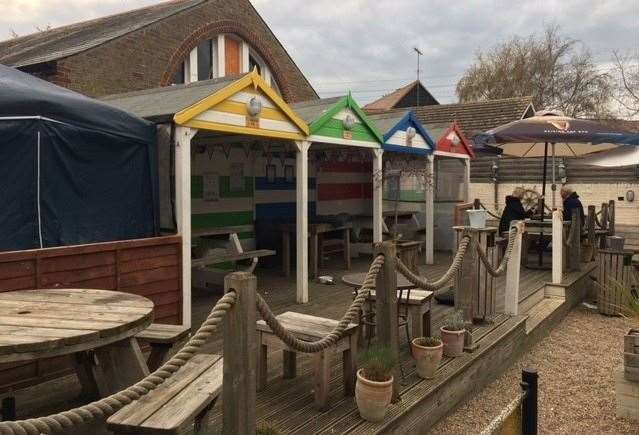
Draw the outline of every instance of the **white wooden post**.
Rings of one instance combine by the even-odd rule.
[[[373,182],[373,243],[383,242],[383,149],[373,149],[373,166],[372,170]]]
[[[507,265],[507,269],[505,295],[505,313],[511,315],[518,315],[519,299],[520,272],[521,260],[522,234],[525,228],[524,223],[521,221],[516,224],[517,231],[513,245],[512,251]]]
[[[560,209],[552,211],[552,284],[559,284],[562,282],[563,260],[563,211]]]
[[[296,153],[296,237],[296,282],[297,286],[296,299],[297,303],[306,303],[309,301],[308,290],[308,152],[311,142],[307,141],[296,141],[295,143],[297,148]]]
[[[197,132],[197,130],[185,127],[177,126],[175,132],[176,145],[175,148],[175,173],[176,217],[178,234],[182,236],[182,322],[184,326],[191,327],[191,140]]]
[[[425,242],[425,252],[426,264],[430,265],[434,264],[434,184],[434,157],[432,154],[427,156],[426,168],[425,191]]]
[[[471,194],[470,193],[470,186],[471,182],[470,171],[470,158],[466,158],[463,160],[464,164],[464,197],[464,202],[467,203],[470,201]]]

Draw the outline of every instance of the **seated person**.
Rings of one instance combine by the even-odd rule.
[[[583,227],[585,220],[584,208],[579,198],[579,195],[575,192],[571,188],[567,186],[563,186],[560,190],[560,194],[563,200],[563,221],[570,221],[572,217],[572,213],[576,210],[579,214],[581,219],[581,226]]]
[[[511,221],[523,220],[524,219],[529,218],[533,215],[534,211],[532,210],[525,211],[522,204],[521,200],[524,194],[524,189],[521,187],[516,187],[511,195],[505,197],[505,206],[499,224],[499,232],[501,234],[509,230]]]

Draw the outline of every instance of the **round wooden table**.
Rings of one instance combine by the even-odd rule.
[[[25,361],[74,354],[79,377],[87,393],[96,393],[102,396],[110,394],[136,382],[149,372],[134,336],[153,322],[153,303],[148,299],[137,295],[113,291],[88,289],[42,289],[6,292],[0,293],[0,363]]]
[[[342,282],[347,285],[354,288],[360,288],[363,284],[366,277],[366,273],[354,273],[342,276]],[[397,273],[397,290],[415,288],[416,286],[406,279],[401,273]]]

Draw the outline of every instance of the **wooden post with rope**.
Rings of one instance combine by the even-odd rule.
[[[596,232],[595,234],[596,226],[596,211],[594,205],[588,206],[587,223],[586,222],[587,230],[587,236],[589,247],[589,255],[584,259],[588,262],[594,260],[595,256]]]
[[[614,200],[610,200],[608,206],[608,221],[609,235],[614,237],[616,228],[615,227],[615,202]]]
[[[569,234],[569,248],[568,263],[570,271],[581,271],[581,218],[578,211],[574,210],[571,214],[571,224]]]
[[[376,245],[375,250],[375,256],[380,254],[384,255],[384,264],[377,276],[376,281],[376,332],[378,339],[381,344],[390,348],[395,357],[396,361],[399,361],[399,343],[397,297],[397,282],[396,261],[397,249],[395,243],[391,241],[386,241]],[[393,375],[394,380],[393,389],[393,402],[398,400],[400,391],[399,384],[400,376],[399,366],[396,365]]]
[[[520,221],[515,224],[517,231],[510,256],[507,266],[505,292],[505,313],[514,316],[519,314],[519,297],[520,275],[521,259],[522,239],[522,235],[525,229],[525,225],[523,221]]]
[[[235,272],[228,274],[225,278],[225,292],[233,290],[237,293],[237,299],[233,307],[229,310],[224,319],[224,329],[226,336],[223,341],[224,356],[223,375],[223,434],[252,435],[256,433],[256,373],[257,367],[256,328],[256,298],[257,280],[255,276],[247,272]]]

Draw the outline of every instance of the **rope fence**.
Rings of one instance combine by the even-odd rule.
[[[513,248],[516,234],[518,230],[514,227],[510,229],[508,236],[508,241],[504,255],[501,260],[500,265],[495,269],[488,258],[486,252],[478,244],[476,247],[479,257],[481,261],[484,265],[488,273],[494,277],[502,276],[506,273],[507,267]]]
[[[399,259],[396,260],[396,268],[407,280],[417,287],[429,291],[436,291],[444,287],[454,276],[459,270],[471,240],[469,236],[464,236],[461,240],[456,254],[448,270],[438,279],[434,281],[428,281],[423,277],[416,274],[406,265]]]
[[[6,421],[0,422],[0,435],[34,435],[56,433],[98,420],[105,420],[127,405],[143,397],[163,383],[174,374],[190,360],[209,339],[216,330],[226,314],[236,302],[236,293],[232,291],[225,294],[215,305],[206,319],[197,331],[179,351],[157,370],[135,384],[121,391],[83,406],[48,416],[15,421]]]
[[[264,299],[258,293],[256,296],[256,303],[258,311],[276,336],[289,346],[298,352],[309,353],[316,353],[326,349],[334,344],[343,337],[344,332],[350,323],[358,316],[363,304],[369,295],[370,290],[374,288],[376,278],[384,262],[384,255],[379,255],[373,260],[362,285],[355,298],[346,312],[335,328],[325,336],[319,340],[311,342],[298,339],[280,323]]]

